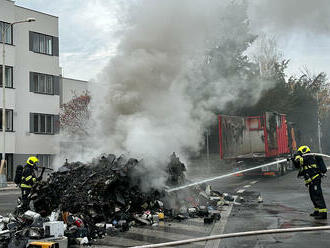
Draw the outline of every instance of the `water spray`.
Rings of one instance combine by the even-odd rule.
[[[206,179],[193,183],[188,184],[183,186],[181,186],[167,190],[167,192],[171,192],[176,191],[190,187],[217,180],[232,176],[237,174],[246,172],[269,166],[272,165],[285,162],[288,160],[286,159],[281,159],[283,160],[279,160],[261,165],[254,167],[238,171],[223,175],[211,178]]]
[[[190,187],[213,181],[221,179],[232,176],[237,174],[255,170],[258,169],[276,164],[281,163],[288,161],[288,160],[286,157],[285,159],[279,160],[261,165],[254,167],[238,171],[223,175],[206,179],[193,183],[181,186],[166,190],[168,193],[184,189]],[[309,153],[302,156],[312,156],[312,155],[316,156],[320,156],[330,158],[330,156],[325,154],[317,153]]]

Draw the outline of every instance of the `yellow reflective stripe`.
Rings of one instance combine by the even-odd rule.
[[[303,158],[302,157],[298,155],[298,156],[295,157],[295,159],[298,163],[299,160],[300,165],[303,165]]]
[[[322,213],[326,213],[327,211],[326,207],[325,209],[319,209],[319,212]]]
[[[36,178],[34,178],[32,180],[34,184],[36,182]]]
[[[317,165],[315,164],[311,164],[313,165],[308,165],[303,167],[304,170],[315,168],[317,168]]]
[[[32,188],[32,186],[31,185],[21,184],[21,187],[24,188]]]
[[[320,175],[318,174],[309,179],[305,180],[305,182],[306,184],[311,182]]]
[[[26,177],[25,181],[29,181],[32,177],[32,175],[31,175],[27,177]]]
[[[306,180],[305,181],[306,185],[307,184],[311,182],[312,180],[313,179],[308,179]]]
[[[319,211],[319,208],[314,208],[315,211]]]
[[[315,175],[313,178],[312,176],[312,180],[313,180],[319,176],[319,174]]]

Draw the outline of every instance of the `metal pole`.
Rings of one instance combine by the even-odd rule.
[[[210,165],[209,162],[209,127],[207,130],[206,140],[207,146],[207,165],[209,166]]]
[[[316,93],[317,99],[317,117],[318,133],[318,142],[319,152],[322,153],[321,138],[321,127],[320,118],[319,114],[320,116],[319,109],[319,97],[318,92]]]
[[[5,160],[5,142],[6,126],[5,109],[6,109],[5,102],[6,104],[5,97],[5,58],[5,34],[7,29],[5,28],[5,24],[3,23],[2,41],[3,45],[3,55],[2,74],[2,79],[3,95],[3,99],[2,118],[2,123],[3,139],[3,143],[2,158],[2,162],[4,166]],[[9,28],[11,26],[10,24]]]

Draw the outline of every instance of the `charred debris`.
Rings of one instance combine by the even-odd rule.
[[[167,187],[142,189],[141,182],[150,176],[150,172],[142,161],[132,158],[128,159],[124,156],[117,157],[112,154],[100,156],[89,163],[74,162],[65,164],[55,172],[49,175],[46,181],[42,181],[35,186],[30,194],[31,202],[31,210],[23,212],[19,204],[14,213],[6,217],[0,217],[0,247],[8,247],[12,244],[24,243],[29,239],[54,238],[64,236],[69,239],[69,244],[76,244],[89,243],[91,240],[129,230],[130,226],[141,225],[150,225],[157,226],[160,221],[179,221],[189,218],[204,218],[205,225],[221,219],[220,211],[221,207],[234,199],[229,195],[213,191],[209,185],[202,185],[182,191],[167,193],[165,188],[174,187],[186,183],[185,175],[186,167],[173,152],[167,168]],[[26,247],[13,245],[12,247]]]

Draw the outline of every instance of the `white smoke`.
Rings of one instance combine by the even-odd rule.
[[[239,75],[225,76],[225,71],[230,69],[232,64],[237,63],[233,58],[224,54],[217,56],[216,48],[229,40],[233,41],[228,46],[228,53],[238,45],[251,42],[254,37],[244,30],[239,30],[241,24],[247,22],[242,4],[234,6],[231,1],[205,0],[140,0],[135,2],[129,13],[127,26],[124,31],[115,56],[111,58],[108,64],[93,84],[91,108],[93,116],[92,120],[94,124],[91,140],[85,143],[88,148],[84,154],[108,153],[125,154],[133,157],[144,158],[144,164],[154,171],[154,179],[149,182],[155,186],[168,161],[170,155],[174,150],[184,161],[190,153],[198,154],[203,144],[203,135],[206,127],[216,122],[216,112],[220,113],[230,101],[235,101],[244,104],[256,102],[263,90],[273,85],[254,79],[249,83]],[[242,92],[248,92],[242,97]],[[237,9],[241,5],[243,9]]]
[[[211,0],[206,2],[202,0],[165,0],[161,1],[141,0],[133,9],[129,19],[129,25],[120,43],[117,55],[111,59],[109,63],[96,81],[98,86],[94,90],[92,98],[92,107],[95,111],[93,119],[97,122],[95,133],[96,140],[93,149],[97,149],[102,152],[128,153],[133,156],[142,156],[146,159],[150,158],[154,162],[166,164],[169,154],[175,151],[184,157],[187,151],[198,153],[203,142],[203,131],[212,121],[216,121],[215,111],[221,111],[229,101],[238,100],[242,91],[247,91],[254,89],[249,96],[250,103],[256,100],[266,86],[257,80],[250,85],[240,81],[240,76],[225,78],[219,73],[216,65],[207,67],[207,56],[210,50],[228,39],[234,39],[238,43],[248,39],[230,29],[241,22],[238,16],[239,12],[235,13],[235,8],[231,8],[229,14],[227,6],[230,2]],[[234,61],[222,57],[224,65],[229,66]]]
[[[249,7],[249,17],[251,21],[251,27],[258,32],[268,32],[272,34],[300,32],[307,33],[330,33],[330,14],[329,16],[330,6],[328,0],[275,0],[251,0]]]

